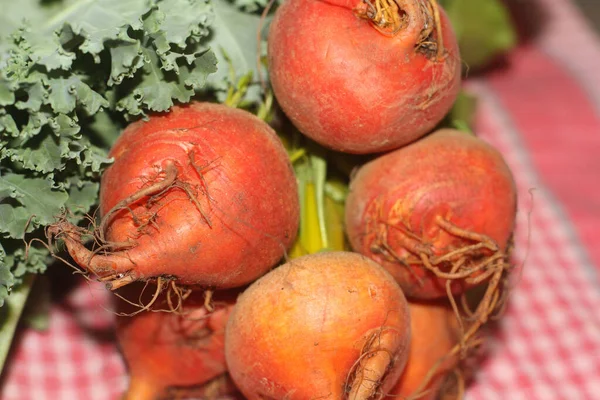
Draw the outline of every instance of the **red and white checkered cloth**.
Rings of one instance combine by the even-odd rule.
[[[475,383],[466,393],[469,400],[509,399],[513,400],[600,399],[600,247],[595,244],[600,232],[600,74],[600,40],[593,33],[570,0],[530,0],[521,2],[524,8],[539,5],[547,19],[539,35],[512,55],[507,69],[470,80],[467,86],[481,100],[476,132],[503,152],[516,177],[520,195],[517,236],[517,258],[522,260],[528,250],[528,258],[519,283],[513,292],[509,308],[493,343],[493,352],[482,367]],[[110,298],[102,286],[84,284],[52,309],[50,330],[43,332],[21,331],[0,387],[2,400],[84,399],[89,400],[117,399],[125,388],[127,379],[124,365],[110,336],[111,314],[104,309]]]

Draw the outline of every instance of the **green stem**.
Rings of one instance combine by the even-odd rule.
[[[36,275],[28,275],[20,286],[15,289],[7,299],[4,305],[0,310],[0,372],[2,372],[9,352],[16,329],[27,300],[30,290]]]

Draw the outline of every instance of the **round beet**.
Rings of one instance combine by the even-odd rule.
[[[232,378],[244,396],[251,400],[340,399],[366,400],[388,391],[398,379],[405,365],[410,337],[410,321],[406,299],[395,281],[384,269],[361,255],[348,252],[328,252],[299,257],[273,270],[255,282],[239,297],[226,329],[225,345],[226,359]]]
[[[294,241],[299,223],[299,202],[295,177],[285,149],[273,130],[264,122],[248,112],[218,104],[193,103],[130,125],[117,140],[109,154],[115,161],[104,173],[101,184],[100,209],[103,218],[98,230],[96,242],[103,245],[102,251],[91,252],[83,247],[77,229],[65,222],[53,227],[54,233],[64,239],[72,256],[78,264],[107,282],[113,289],[133,281],[142,281],[163,277],[184,285],[199,285],[212,288],[227,288],[245,285],[263,274],[279,261]]]
[[[434,400],[438,398],[445,379],[459,364],[459,356],[452,352],[460,342],[461,333],[456,314],[448,304],[440,302],[409,302],[409,308],[411,320],[411,337],[410,350],[406,367],[400,379],[391,391],[387,394],[386,398],[425,400]]]
[[[156,295],[152,293],[154,289],[141,290],[139,285],[130,285],[119,292],[132,303],[118,301],[116,309],[120,316],[116,319],[116,336],[120,351],[127,365],[130,380],[125,396],[126,400],[143,400],[171,398],[169,393],[180,393],[204,391],[216,391],[227,388],[225,376],[227,372],[224,351],[224,337],[227,320],[234,306],[238,291],[228,291],[216,292],[212,298],[212,312],[205,307],[205,295],[202,291],[190,293],[181,303],[181,294],[169,290]],[[132,304],[139,302],[140,294],[147,306],[141,310]]]
[[[390,150],[411,142],[431,130],[450,109],[459,91],[461,67],[458,46],[447,16],[434,0],[373,1],[349,0],[316,1],[312,0],[286,0],[277,11],[270,28],[268,40],[269,75],[276,98],[286,114],[301,132],[320,143],[335,150],[352,153],[370,153]]]
[[[511,171],[498,151],[479,138],[459,131],[444,128],[412,144],[377,158],[361,167],[351,183],[346,205],[346,226],[352,248],[383,265],[396,279],[408,297],[424,299],[444,297],[451,291],[457,295],[493,276],[494,282],[490,290],[498,288],[502,271],[507,270],[507,255],[516,217],[516,190]]]

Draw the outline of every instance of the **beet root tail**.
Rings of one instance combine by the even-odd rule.
[[[163,391],[161,388],[157,388],[154,384],[146,379],[140,378],[135,376],[131,376],[129,386],[127,389],[121,400],[155,400],[159,398],[159,394]]]
[[[348,396],[348,400],[368,400],[376,398],[385,379],[389,371],[398,360],[398,355],[402,353],[406,349],[402,346],[401,335],[396,330],[389,328],[383,327],[369,336],[360,357],[355,364],[349,376],[348,386],[350,389]]]
[[[79,267],[85,271],[95,276],[101,281],[105,283],[110,290],[114,290],[138,279],[135,273],[135,263],[123,252],[114,250],[115,247],[121,248],[134,246],[132,244],[104,245],[94,250],[90,250],[84,246],[83,237],[87,232],[83,229],[72,224],[66,220],[62,220],[48,228],[47,234],[50,240],[59,239],[65,243],[68,252]]]

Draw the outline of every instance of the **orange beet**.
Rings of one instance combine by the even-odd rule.
[[[213,297],[214,311],[209,313],[204,305],[204,292],[194,292],[183,302],[183,307],[175,312],[164,311],[170,309],[165,292],[152,304],[151,311],[144,311],[131,316],[118,316],[116,327],[118,345],[127,364],[130,382],[126,395],[126,400],[146,400],[162,398],[169,392],[185,392],[186,390],[205,391],[203,386],[209,384],[206,389],[210,392],[217,392],[227,385],[227,380],[221,378],[227,371],[224,353],[224,337],[226,323],[235,302],[237,292],[226,291],[222,293],[216,292]],[[136,308],[120,300],[116,311],[125,314],[135,312]],[[139,288],[128,286],[129,301],[138,302]],[[144,302],[148,302],[152,289],[146,289]],[[177,301],[174,295],[172,301]]]
[[[71,254],[78,264],[107,281],[113,289],[133,281],[154,279],[162,275],[185,285],[198,285],[215,288],[229,288],[245,285],[263,274],[279,261],[294,241],[299,222],[299,205],[295,177],[285,149],[273,130],[264,122],[248,112],[213,103],[193,103],[187,106],[174,107],[169,113],[151,116],[149,120],[132,123],[116,141],[109,155],[116,160],[102,175],[100,205],[103,220],[97,236],[100,243],[116,244],[107,252],[92,254],[83,247],[74,227],[64,222],[54,229],[65,241]]]
[[[496,277],[507,268],[506,255],[515,224],[516,210],[516,188],[511,171],[498,151],[481,139],[456,130],[444,129],[435,132],[416,142],[372,160],[361,167],[351,182],[346,204],[346,227],[352,248],[381,264],[394,276],[408,297],[424,299],[446,297],[446,281],[451,278],[451,291],[459,293],[484,281],[492,274]]]
[[[164,398],[156,399],[157,400],[244,400],[228,373],[224,373],[199,387],[189,388],[173,388],[167,391]]]
[[[458,356],[445,358],[453,347],[459,342],[460,330],[456,316],[448,304],[442,303],[427,303],[409,302],[409,306],[411,321],[411,337],[410,350],[406,367],[400,379],[396,385],[388,394],[389,398],[404,399],[435,400],[446,375],[458,364]],[[443,361],[426,385],[421,386],[433,366],[443,359]]]
[[[369,2],[358,0],[286,0],[278,9],[269,30],[268,45],[269,74],[275,96],[284,112],[301,132],[320,143],[335,150],[352,153],[372,153],[394,149],[413,141],[430,131],[450,109],[459,91],[461,69],[459,51],[454,32],[444,11],[439,7],[439,32],[431,0],[407,0],[391,2],[376,0]],[[392,34],[393,26],[377,30],[366,3],[374,7],[390,8],[390,17],[397,16],[398,33]]]
[[[231,376],[242,393],[250,400],[269,399],[277,400],[334,399],[365,400],[380,392],[387,392],[400,376],[405,365],[410,337],[408,308],[404,295],[392,277],[381,267],[364,257],[351,252],[328,252],[299,257],[273,270],[255,282],[240,296],[226,328],[226,358]]]

